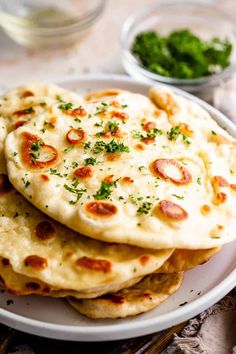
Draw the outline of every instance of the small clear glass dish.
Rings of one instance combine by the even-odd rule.
[[[14,40],[20,44],[27,47],[54,47],[70,45],[78,41],[78,38],[84,35],[86,29],[90,27],[101,13],[105,5],[105,0],[62,0],[58,1],[52,0],[0,0],[0,25],[7,34]]]
[[[140,81],[153,82],[151,83],[159,82],[178,87],[192,93],[198,94],[203,97],[208,93],[210,89],[217,85],[223,80],[231,76],[236,69],[236,26],[230,18],[220,11],[216,10],[214,4],[206,4],[196,1],[166,1],[162,4],[142,10],[128,18],[123,25],[121,36],[122,54],[122,59],[125,70],[133,77]],[[144,31],[153,30],[164,36],[175,30],[187,28],[202,38],[207,40],[216,37],[223,39],[228,39],[233,45],[233,52],[231,55],[231,62],[230,66],[218,73],[212,75],[194,79],[180,79],[162,76],[154,73],[144,67],[132,53],[131,48],[137,34]]]

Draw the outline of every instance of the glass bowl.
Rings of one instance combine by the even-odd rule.
[[[192,93],[198,94],[203,97],[208,93],[210,93],[210,89],[217,85],[223,80],[231,76],[236,69],[236,27],[233,21],[223,13],[215,8],[215,4],[206,4],[196,1],[167,1],[157,6],[146,8],[131,16],[126,20],[123,26],[121,35],[122,55],[122,59],[125,70],[135,79],[152,83],[159,82],[178,87]],[[202,38],[207,40],[216,37],[223,39],[228,38],[233,45],[233,51],[231,55],[231,61],[230,66],[218,73],[212,75],[194,79],[180,79],[162,76],[152,72],[143,66],[136,57],[132,54],[131,49],[134,39],[138,33],[149,30],[154,30],[162,35],[166,35],[175,30],[185,28],[189,29]]]
[[[101,13],[105,4],[105,0],[62,0],[58,1],[52,0],[0,0],[0,25],[7,34],[14,40],[20,44],[27,47],[51,47],[66,46],[76,42],[94,22]]]

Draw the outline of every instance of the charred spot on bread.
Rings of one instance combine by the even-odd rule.
[[[81,267],[96,271],[99,271],[105,273],[110,273],[112,269],[112,265],[111,262],[103,259],[96,259],[84,256],[77,259],[76,264]]]

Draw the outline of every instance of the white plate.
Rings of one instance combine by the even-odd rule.
[[[42,336],[59,339],[83,341],[101,341],[128,338],[139,336],[162,330],[195,316],[219,300],[231,290],[236,284],[236,241],[223,247],[221,251],[208,262],[186,273],[183,284],[178,292],[157,308],[147,313],[131,318],[116,320],[92,320],[80,315],[64,301],[36,296],[17,297],[5,292],[0,294],[0,318],[1,322],[19,330]],[[110,75],[82,76],[72,79],[57,80],[57,83],[67,88],[82,92],[114,87],[147,94],[150,85],[136,82],[124,76]],[[208,110],[218,123],[236,137],[236,127],[224,116],[212,107],[200,100],[175,88],[174,91],[192,99]],[[183,307],[179,305],[186,303]]]

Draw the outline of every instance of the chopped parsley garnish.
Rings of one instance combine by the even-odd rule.
[[[105,133],[105,131],[100,131],[102,132],[98,132],[94,135],[99,138],[100,137],[104,135]]]
[[[133,137],[139,139],[144,140],[150,138],[156,138],[157,135],[162,135],[163,133],[163,131],[157,128],[156,128],[149,130],[145,136],[142,132],[138,131],[133,131]]]
[[[37,151],[41,148],[39,147],[45,143],[39,141],[38,142],[32,143],[31,148],[31,150],[36,151]]]
[[[91,165],[94,166],[95,165],[97,161],[96,158],[90,157],[89,158],[85,158],[84,160],[85,164],[85,166]]]
[[[84,150],[87,150],[91,148],[91,142],[84,142],[83,144]]]
[[[115,122],[108,122],[104,130],[95,134],[96,137],[100,137],[104,135],[105,133],[109,132],[112,134],[110,135],[115,135],[119,128],[119,123]]]
[[[25,186],[26,189],[30,184],[30,182],[23,177],[21,179],[23,182]]]
[[[171,32],[164,36],[154,31],[145,31],[138,34],[135,38],[131,49],[134,55],[138,57],[143,66],[155,73],[163,76],[176,78],[191,79],[198,78],[211,75],[222,70],[230,65],[230,58],[233,47],[232,43],[227,39],[223,40],[215,36],[207,41],[186,28],[182,28]]]
[[[97,141],[94,146],[93,151],[95,154],[99,153],[104,150],[109,153],[122,152],[129,152],[129,147],[123,143],[119,143],[117,142],[113,139],[112,141],[106,144],[104,141]]]
[[[98,115],[102,113],[106,112],[107,109],[109,105],[105,102],[101,102],[101,106],[100,107],[98,106],[96,107],[96,111],[95,115]]]
[[[50,175],[55,175],[61,177],[63,177],[63,175],[59,172],[58,171],[56,168],[50,168],[49,172],[50,170]]]
[[[143,202],[141,206],[138,208],[137,213],[137,214],[141,215],[139,214],[148,214],[151,209],[151,208],[153,204],[149,202]]]
[[[76,195],[76,199],[75,200],[71,200],[70,199],[69,204],[73,204],[73,205],[77,203],[78,201],[87,190],[88,189],[77,189],[77,188],[73,186],[74,187],[69,186],[66,184],[65,183],[63,187],[68,191]]]
[[[135,195],[129,195],[129,198],[132,204],[136,205],[137,204],[137,200],[136,199],[134,196]]]
[[[77,118],[75,118],[74,121],[80,123],[81,123],[81,119]]]
[[[201,184],[201,178],[199,176],[197,179],[197,182],[200,186]]]
[[[104,149],[106,145],[107,144],[103,141],[97,141],[94,146],[93,151],[95,154],[99,153],[104,150]]]
[[[212,130],[212,132],[211,130],[212,135],[217,135],[217,133],[216,132]]]
[[[189,145],[190,143],[191,145],[191,141],[188,138],[181,130],[179,125],[176,126],[171,128],[170,131],[167,132],[167,136],[170,141],[174,141],[175,142],[179,136],[181,136],[185,144]]]
[[[78,167],[79,164],[75,161],[73,161],[71,166],[73,167],[71,168],[75,168]]]
[[[185,198],[183,196],[175,195],[177,194],[173,194],[171,195],[180,200],[183,200]]]
[[[129,147],[123,143],[119,143],[114,140],[111,141],[111,142],[105,145],[105,147],[106,151],[110,153],[119,152],[129,152]]]
[[[119,123],[115,122],[108,122],[107,126],[109,131],[113,133],[116,133],[119,128]]]
[[[31,147],[31,151],[30,155],[35,159],[38,159],[40,156],[40,147],[45,144],[41,141],[36,141],[38,142],[32,143]]]
[[[99,123],[98,122],[93,125],[97,127],[102,127],[103,126],[103,122]]]
[[[70,146],[66,148],[62,151],[66,153],[67,153],[73,150],[74,146]]]
[[[67,103],[63,101],[59,101],[62,103],[57,107],[60,109],[65,110],[69,110],[73,108],[73,104],[70,102]]]
[[[63,102],[62,98],[60,97],[62,96],[56,95],[56,97],[57,101],[62,102]]]
[[[41,102],[40,105],[42,107],[44,107],[48,104],[45,102]]]
[[[96,200],[100,200],[109,199],[109,198],[111,195],[112,191],[111,187],[115,187],[117,186],[116,181],[117,183],[117,180],[109,183],[102,182],[100,188],[99,188],[94,196],[94,197]]]

